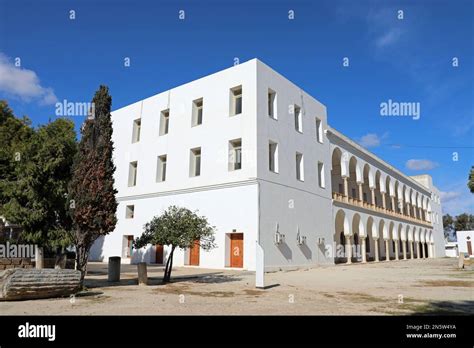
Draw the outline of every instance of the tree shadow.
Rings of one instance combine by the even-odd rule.
[[[470,300],[466,300],[464,301],[431,301],[413,308],[413,313],[410,315],[472,315],[474,312],[474,301]]]

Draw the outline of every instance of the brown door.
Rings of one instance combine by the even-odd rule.
[[[468,253],[469,255],[473,255],[472,248],[472,246],[471,241],[467,241],[467,247]]]
[[[155,263],[159,264],[163,264],[163,246],[158,244],[156,244],[155,247],[156,254]]]
[[[231,251],[230,262],[230,267],[241,268],[243,267],[243,233],[234,233],[230,234],[231,241],[230,246],[231,244],[230,253]]]
[[[189,265],[193,265],[197,266],[199,265],[200,249],[199,241],[197,239],[194,243],[193,247],[190,248],[189,257]]]

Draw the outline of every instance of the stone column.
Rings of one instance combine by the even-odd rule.
[[[395,244],[395,260],[399,260],[399,240],[395,240],[394,242]]]
[[[348,179],[347,177],[343,177],[344,185],[344,192],[346,203],[348,200],[349,195],[348,192]]]
[[[359,191],[359,197],[358,197],[360,201],[363,201],[363,190],[362,183],[358,183]]]
[[[379,262],[379,251],[378,246],[379,246],[378,242],[378,238],[376,239],[374,239],[374,245],[375,251],[374,249],[375,254],[375,258],[374,262]]]
[[[370,188],[371,192],[371,204],[375,205],[375,188]]]
[[[402,241],[402,246],[403,256],[403,260],[407,260],[406,249],[406,241]]]
[[[422,220],[422,215],[423,217],[422,213],[422,209],[423,208],[419,207],[419,219]]]
[[[382,206],[385,210],[386,208],[386,193],[384,192],[382,192]]]
[[[351,243],[350,238],[352,236],[346,236],[346,254],[347,260],[346,264],[350,264],[352,263],[351,259],[352,255]]]
[[[395,204],[395,196],[391,196],[392,208],[392,209],[395,213],[397,210]]]
[[[420,242],[414,242],[416,243],[417,259],[420,259]]]
[[[389,241],[387,238],[385,241],[385,248],[386,256],[385,254],[386,261],[389,261],[390,259],[389,242]]]
[[[410,242],[410,251],[411,259],[414,259],[414,247],[413,243],[415,242],[411,241]]]
[[[424,259],[426,258],[425,251],[425,243],[420,243],[422,251],[422,258]]]
[[[35,268],[38,269],[43,269],[44,267],[44,252],[43,247],[38,247],[36,244],[35,247]]]
[[[147,285],[148,283],[147,270],[147,266],[146,262],[141,262],[137,264],[138,276],[138,284],[141,285]]]
[[[365,241],[366,243],[366,238],[364,237],[362,237],[360,241],[361,241],[360,247],[362,256],[362,263],[366,263],[367,262],[366,257],[366,246]]]
[[[404,212],[404,204],[402,199],[399,199],[399,213],[403,215],[404,214],[403,210]]]

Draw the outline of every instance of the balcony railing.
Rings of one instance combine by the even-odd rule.
[[[339,202],[345,203],[363,208],[369,210],[377,212],[388,215],[414,223],[421,224],[426,226],[432,228],[432,224],[430,222],[417,218],[410,216],[405,215],[386,208],[380,207],[370,203],[354,198],[345,196],[345,195],[337,192],[333,192],[332,195],[333,199]]]

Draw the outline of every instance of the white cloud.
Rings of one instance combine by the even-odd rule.
[[[13,98],[17,98],[27,102],[36,101],[43,105],[50,105],[56,103],[58,100],[52,88],[45,87],[41,86],[40,81],[37,75],[34,71],[17,67],[12,63],[8,59],[4,54],[0,52],[0,91]]]
[[[446,192],[440,192],[440,197],[443,203],[446,203],[455,199],[461,196],[461,192],[453,191],[448,191]]]
[[[439,164],[436,162],[431,161],[426,159],[411,159],[406,162],[406,168],[413,170],[430,170],[436,168]]]
[[[397,42],[400,37],[402,33],[401,29],[397,28],[391,28],[375,39],[375,43],[378,48],[381,48],[386,47],[393,44]]]
[[[388,133],[385,133],[381,136],[379,136],[375,133],[368,133],[360,138],[359,140],[359,144],[364,147],[368,148],[372,147],[376,147],[380,146],[381,142],[388,137]]]

